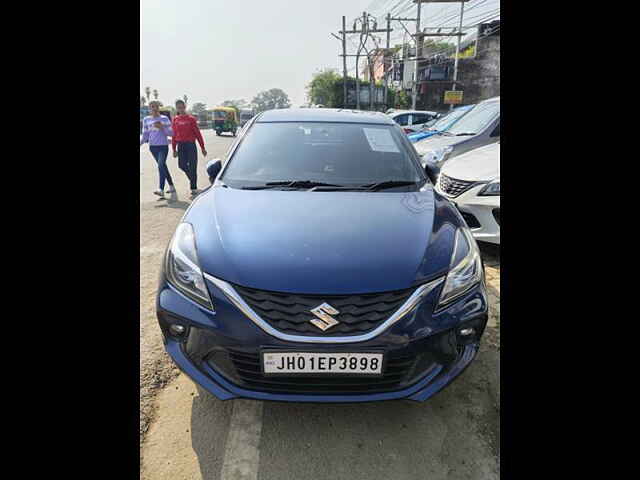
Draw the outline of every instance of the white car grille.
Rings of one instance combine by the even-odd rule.
[[[438,183],[439,189],[448,196],[452,197],[456,197],[458,196],[473,186],[477,182],[469,181],[465,181],[452,178],[445,175],[441,173],[439,176]]]

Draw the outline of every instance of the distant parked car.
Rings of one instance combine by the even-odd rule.
[[[468,105],[456,108],[449,113],[440,118],[427,123],[421,131],[409,134],[408,139],[413,143],[414,143],[437,134],[448,129],[467,113],[475,105]]]
[[[457,157],[446,164],[441,170],[435,190],[442,194],[456,205],[476,240],[500,244],[500,141],[471,151]]]
[[[457,156],[479,147],[500,141],[500,97],[494,97],[477,104],[450,128],[435,135],[420,141],[414,144],[416,150],[421,157],[422,164],[426,167],[433,180],[437,175],[445,162]]]
[[[395,122],[401,126],[406,134],[417,132],[421,130],[425,124],[432,120],[439,118],[442,115],[434,111],[420,111],[409,110],[405,111],[394,111],[390,116]]]

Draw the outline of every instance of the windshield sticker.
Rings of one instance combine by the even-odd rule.
[[[364,133],[368,141],[370,146],[373,151],[385,152],[400,153],[400,151],[394,141],[389,130],[385,129],[363,128]]]

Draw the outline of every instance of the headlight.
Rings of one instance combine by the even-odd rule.
[[[438,306],[443,306],[462,295],[481,281],[483,272],[481,259],[479,250],[476,243],[467,227],[460,227],[456,233],[456,238],[449,271],[441,293]]]
[[[439,164],[443,162],[446,158],[453,150],[453,146],[446,146],[444,147],[427,151],[422,155],[423,159],[432,163]]]
[[[478,194],[480,196],[500,196],[500,179],[498,178],[485,186]]]
[[[213,309],[212,303],[198,261],[195,241],[195,237],[192,225],[188,223],[181,223],[177,228],[166,255],[166,260],[165,271],[168,281],[176,288],[190,298],[209,309]]]

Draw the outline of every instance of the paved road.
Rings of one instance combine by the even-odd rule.
[[[222,402],[198,390],[190,380],[172,368],[164,353],[153,313],[153,298],[162,252],[189,201],[179,199],[172,205],[156,201],[152,194],[157,176],[149,153],[143,147],[141,155],[145,160],[141,184],[141,381],[141,434],[152,419],[142,447],[141,478],[145,480],[256,479],[264,480],[307,479],[353,480],[396,479],[499,479],[499,412],[500,408],[499,359],[499,250],[489,246],[483,247],[492,306],[490,322],[479,356],[457,381],[426,403],[420,404],[400,401],[355,405],[291,404],[237,400]],[[206,131],[205,137],[210,158],[222,156],[231,143],[232,138],[218,138]],[[188,193],[188,185],[182,173],[171,162],[170,166],[180,196]],[[201,188],[207,184],[202,168]]]

